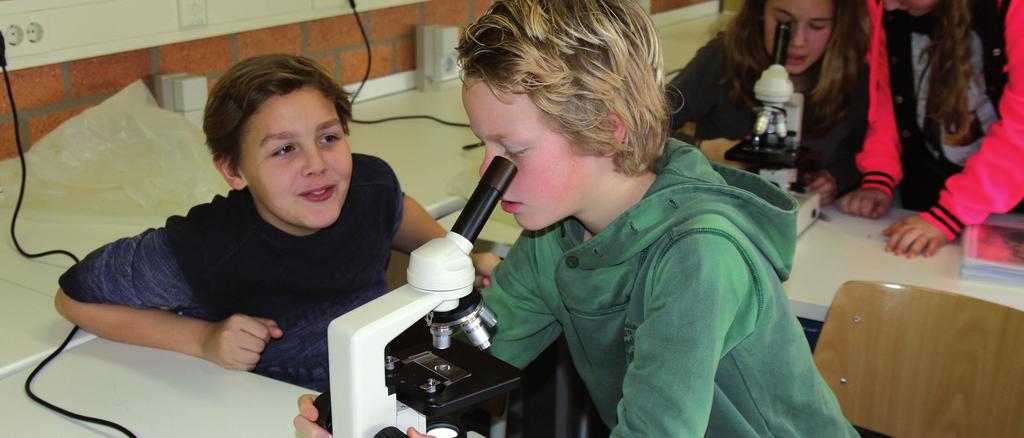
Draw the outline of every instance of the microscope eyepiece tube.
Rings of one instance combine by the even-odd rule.
[[[790,24],[782,22],[777,22],[773,44],[772,59],[772,64],[785,65],[786,61],[791,29]]]
[[[475,241],[498,201],[510,184],[517,170],[514,164],[504,157],[496,156],[485,171],[473,193],[457,219],[451,231],[460,235],[471,243]]]

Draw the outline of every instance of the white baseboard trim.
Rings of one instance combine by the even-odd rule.
[[[409,90],[415,88],[415,80],[416,74],[415,70],[411,70],[368,80],[357,98],[356,102],[360,102],[371,99]],[[359,82],[344,85],[344,88],[348,91],[353,93],[359,88]]]

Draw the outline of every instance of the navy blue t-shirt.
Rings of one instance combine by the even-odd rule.
[[[392,239],[401,223],[403,195],[395,175],[386,163],[375,157],[353,154],[353,172],[347,197],[337,222],[311,235],[299,237],[279,231],[258,216],[249,190],[235,191],[191,209],[185,217],[171,216],[164,228],[151,229],[133,237],[121,239],[96,250],[60,277],[60,285],[68,296],[80,302],[122,304],[137,308],[165,308],[183,315],[217,322],[237,313],[276,320],[285,336],[268,344],[253,372],[319,391],[328,390],[327,326],[332,319],[387,292],[385,272]]]

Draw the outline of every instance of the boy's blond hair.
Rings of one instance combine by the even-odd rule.
[[[664,93],[663,61],[658,37],[650,16],[633,0],[499,0],[463,33],[457,50],[465,76],[482,81],[498,95],[509,93],[525,93],[537,107],[547,114],[566,138],[585,153],[604,155],[612,152],[617,169],[628,176],[653,170],[667,136],[667,106]],[[626,128],[625,138],[620,143],[614,135],[613,115],[620,117]]]

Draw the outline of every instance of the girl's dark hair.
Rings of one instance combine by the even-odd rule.
[[[808,132],[811,136],[822,135],[846,115],[858,78],[865,66],[865,58],[870,25],[864,0],[833,0],[833,29],[824,54],[820,60],[807,71],[813,76],[811,83],[815,84],[810,93],[807,106],[814,111],[806,112]],[[753,87],[761,72],[768,67],[770,61],[764,41],[764,14],[767,0],[746,0],[743,6],[724,31],[725,59],[725,74],[721,82],[730,86],[730,97],[732,101],[754,107],[760,105],[754,98]]]
[[[232,66],[215,84],[205,107],[203,126],[208,145],[215,159],[227,161],[232,168],[236,168],[240,158],[242,133],[248,120],[270,97],[286,95],[305,87],[312,87],[333,103],[345,134],[349,134],[348,123],[351,119],[351,107],[350,96],[321,64],[305,57],[281,54],[274,54],[248,58]]]

